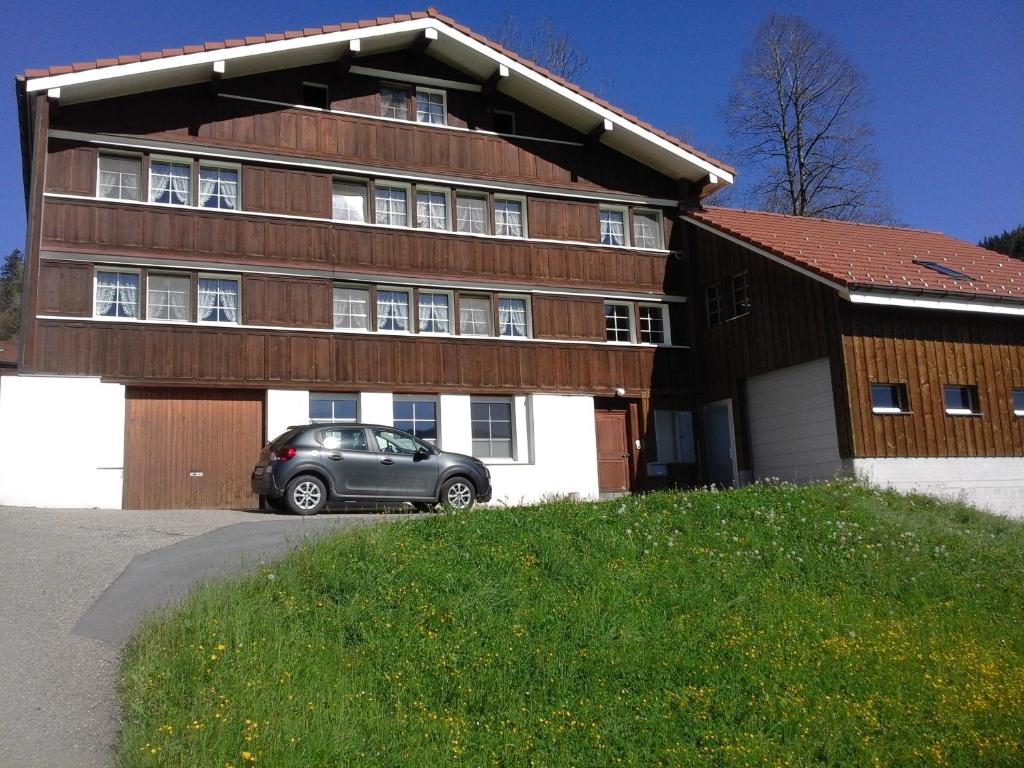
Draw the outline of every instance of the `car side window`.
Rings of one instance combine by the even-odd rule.
[[[332,450],[342,450],[365,451],[369,450],[364,430],[360,428],[334,428],[325,430],[321,434],[321,442],[325,449]]]
[[[373,429],[373,434],[380,452],[386,453],[415,454],[419,447],[415,440],[409,436],[387,429]]]

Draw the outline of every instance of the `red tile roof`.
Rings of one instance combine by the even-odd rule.
[[[431,17],[448,25],[588,99],[702,159],[734,175],[734,168],[700,151],[686,143],[566,80],[535,63],[522,57],[450,18],[431,6],[424,10],[373,19],[327,25],[282,33],[275,33],[179,47],[72,64],[52,66],[45,68],[26,69],[25,78],[37,78],[78,72],[112,66],[236,47],[325,34]]]
[[[907,228],[829,220],[709,206],[685,214],[691,218],[844,286],[965,294],[986,298],[1024,299],[1024,262],[937,232]],[[930,261],[969,275],[973,280],[953,279],[914,261]]]

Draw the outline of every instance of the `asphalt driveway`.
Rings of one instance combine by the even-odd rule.
[[[0,768],[67,768],[111,766],[118,725],[116,679],[120,648],[144,613],[185,595],[200,580],[243,569],[278,556],[306,536],[382,520],[381,515],[352,513],[305,518],[232,511],[161,511],[49,510],[0,507]]]

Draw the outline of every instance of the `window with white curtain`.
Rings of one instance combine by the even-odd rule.
[[[174,205],[191,205],[191,176],[192,166],[190,162],[179,162],[167,160],[151,159],[150,168],[150,202]]]
[[[190,303],[191,291],[191,280],[188,276],[176,275],[157,275],[150,273],[147,280],[147,291],[146,314],[149,319],[183,322],[191,319]]]
[[[659,304],[639,304],[637,308],[639,342],[649,344],[669,344],[669,337],[666,316],[667,307]]]
[[[456,197],[456,207],[457,231],[466,233],[479,234],[487,234],[487,200],[485,196],[468,194],[459,192]]]
[[[625,229],[626,210],[618,208],[601,207],[600,212],[600,242],[605,245],[622,246],[626,245]]]
[[[135,272],[97,270],[95,280],[94,316],[130,319],[138,319],[139,315],[138,297],[139,293],[140,275]]]
[[[239,169],[217,166],[201,165],[199,173],[199,203],[201,207],[228,210],[239,210]]]
[[[411,396],[396,396],[393,403],[393,426],[432,444],[436,444],[438,437],[438,403],[436,398],[430,398]]]
[[[471,409],[472,455],[479,458],[513,458],[513,407],[511,398],[487,398],[471,397],[470,403]]]
[[[366,222],[367,197],[367,187],[366,183],[343,181],[334,181],[332,192],[332,218],[337,221]]]
[[[460,335],[488,336],[492,335],[492,308],[490,296],[470,296],[462,295],[459,299],[459,309]]]
[[[236,278],[200,276],[198,289],[199,305],[198,318],[200,322],[235,324],[240,323],[239,307],[240,281]]]
[[[501,296],[499,300],[499,336],[507,337],[525,338],[529,336],[529,303],[525,297],[517,297]]]
[[[377,290],[376,310],[377,318],[377,329],[381,331],[400,332],[410,332],[409,320],[410,294],[408,290],[385,288]]]
[[[431,89],[417,88],[415,97],[416,101],[416,122],[442,125],[446,124],[446,96],[444,91]]]
[[[663,244],[662,216],[658,211],[636,210],[633,213],[633,242],[636,247],[640,248],[663,249]]]
[[[416,226],[419,228],[439,230],[448,230],[448,196],[446,191],[416,188]]]
[[[369,330],[369,290],[364,288],[344,287],[336,287],[333,291],[333,327],[338,329],[357,330]]]
[[[140,200],[141,161],[139,158],[114,155],[106,155],[100,154],[98,162],[98,196],[105,199]]]
[[[377,224],[400,226],[408,226],[408,189],[401,186],[395,186],[379,183],[375,187],[375,220]]]
[[[452,298],[449,292],[425,291],[418,292],[419,329],[420,333],[440,333],[444,334],[451,333],[451,308]]]
[[[381,116],[395,119],[408,120],[409,89],[404,87],[390,86],[381,86],[380,90],[381,108]]]
[[[524,210],[525,206],[522,198],[496,197],[494,202],[495,234],[499,236],[518,237],[526,237]]]
[[[335,423],[356,422],[358,418],[358,399],[356,395],[352,394],[322,393],[309,393],[309,421],[317,423]]]

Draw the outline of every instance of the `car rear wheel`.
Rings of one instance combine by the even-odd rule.
[[[443,484],[440,496],[440,502],[445,508],[453,510],[465,510],[472,507],[476,496],[476,492],[472,482],[463,477],[455,477],[448,480]]]
[[[294,479],[288,484],[285,497],[285,503],[290,511],[299,515],[315,515],[325,508],[327,501],[327,489],[323,481],[313,475],[303,475]]]

